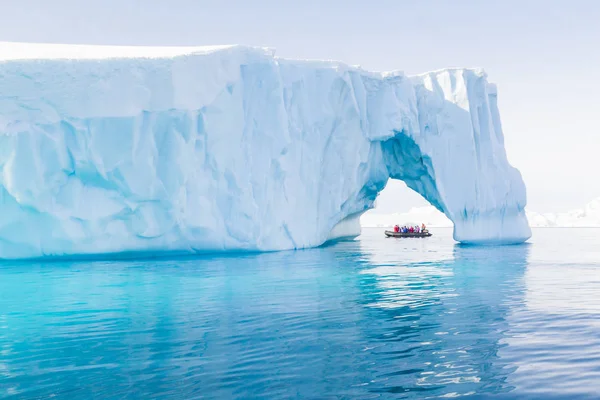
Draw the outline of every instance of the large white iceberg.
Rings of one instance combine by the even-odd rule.
[[[15,258],[131,252],[192,252],[208,250],[277,250],[317,246],[330,239],[359,233],[359,215],[370,208],[389,178],[401,179],[452,220],[456,241],[476,243],[516,243],[531,237],[525,216],[526,192],[519,172],[507,163],[495,92],[482,70],[450,69],[409,77],[401,73],[374,73],[336,62],[285,60],[266,49],[232,46],[204,48],[145,48],[39,45],[0,43],[0,258]]]

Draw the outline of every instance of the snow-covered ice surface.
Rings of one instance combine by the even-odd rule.
[[[370,207],[390,177],[403,180],[454,222],[454,236],[457,241],[476,243],[516,243],[531,237],[524,211],[526,196],[521,174],[507,163],[495,91],[482,70],[450,69],[409,77],[401,73],[372,73],[337,62],[288,60],[275,57],[269,49],[232,46],[201,48],[133,48],[0,43],[0,258],[16,258],[132,252],[191,252],[207,250],[276,250],[317,246],[332,238],[359,234],[359,215]]]

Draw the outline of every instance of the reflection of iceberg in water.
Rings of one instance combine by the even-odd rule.
[[[352,356],[361,351],[363,331],[358,325],[363,307],[354,300],[360,296],[360,287],[344,282],[355,277],[353,243],[341,243],[339,247],[350,250],[344,253],[331,248],[304,251],[210,256],[190,259],[79,263],[75,262],[15,264],[4,264],[0,270],[0,396],[13,395],[17,398],[50,398],[58,386],[65,394],[72,390],[80,398],[111,397],[118,390],[131,390],[136,398],[174,397],[196,399],[201,392],[212,398],[291,398],[283,393],[289,386],[305,398],[319,398],[327,390],[367,380],[356,370],[356,378],[346,375]],[[50,377],[39,383],[41,375]]]
[[[142,398],[157,397],[156,387],[167,397],[196,398],[200,392],[215,398],[365,398],[381,392],[395,392],[414,398],[473,392],[479,393],[510,391],[509,364],[500,356],[511,313],[522,302],[523,274],[529,250],[524,246],[496,248],[457,247],[451,244],[448,237],[437,242],[443,231],[428,241],[390,241],[383,239],[339,242],[331,246],[298,252],[222,255],[188,259],[120,262],[4,264],[0,272],[0,398],[10,390],[20,398],[48,398],[59,389],[85,399],[116,391]],[[399,265],[398,259],[412,260]]]
[[[416,391],[436,394],[496,393],[510,391],[512,387],[506,384],[507,376],[514,370],[497,355],[503,344],[504,334],[509,329],[507,316],[514,305],[522,301],[523,276],[529,251],[527,245],[498,248],[481,248],[456,245],[450,259],[430,263],[415,263],[393,266],[389,265],[375,266],[362,272],[371,278],[371,291],[365,290],[365,302],[375,313],[383,313],[378,317],[395,322],[376,325],[368,334],[377,342],[382,342],[380,358],[376,373],[381,381],[379,391],[390,392]]]

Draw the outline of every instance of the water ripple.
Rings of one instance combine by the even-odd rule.
[[[482,248],[455,245],[443,229],[428,241],[383,239],[379,230],[368,231],[358,240],[306,251],[153,261],[0,264],[0,397],[17,399],[164,398],[174,399],[271,398],[428,398],[493,395],[503,398],[600,398],[600,267],[598,230],[536,230],[532,245]]]

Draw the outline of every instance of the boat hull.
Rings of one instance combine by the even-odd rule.
[[[405,238],[423,238],[432,236],[433,235],[429,232],[425,232],[425,233],[421,232],[417,233],[416,232],[410,233],[404,233],[400,232],[388,231],[386,229],[385,233],[386,237]]]

